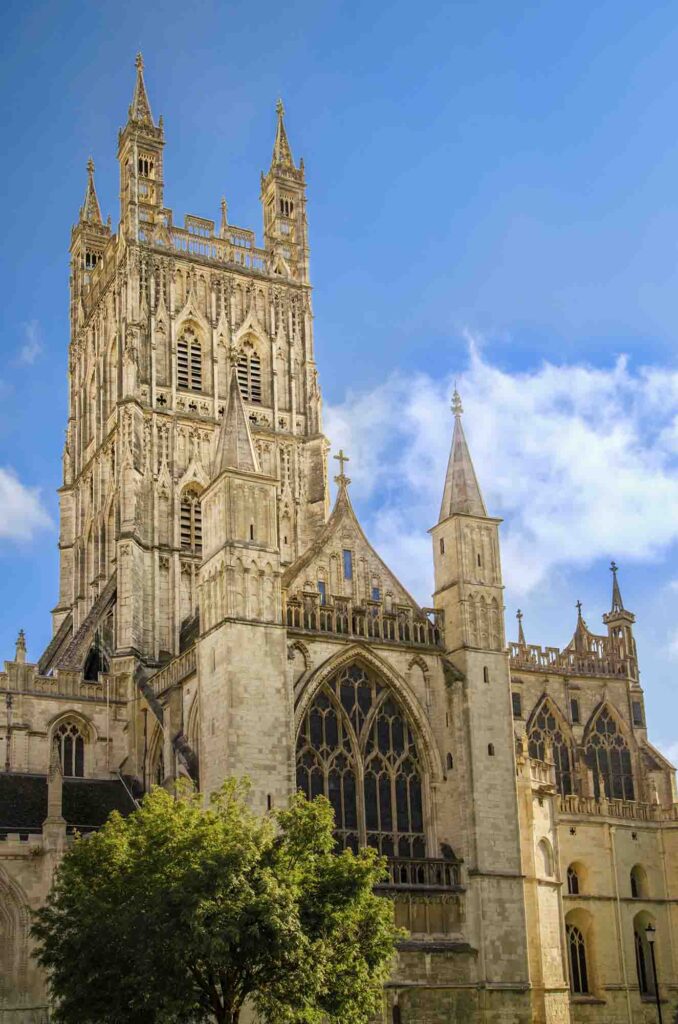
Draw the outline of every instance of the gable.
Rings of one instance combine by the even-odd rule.
[[[302,592],[318,592],[318,583],[324,583],[328,602],[336,598],[348,598],[359,604],[375,600],[384,602],[388,611],[391,606],[405,605],[419,611],[419,606],[393,573],[386,565],[366,538],[352,507],[345,485],[341,485],[331,517],[315,543],[294,563],[288,568],[283,577],[283,586],[290,595]],[[349,579],[345,569],[351,569]]]

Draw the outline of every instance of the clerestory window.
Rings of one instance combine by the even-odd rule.
[[[358,663],[352,663],[320,688],[302,722],[297,741],[297,786],[310,799],[323,794],[331,802],[335,815],[335,836],[340,847],[357,850],[359,846],[370,845],[387,857],[424,858],[426,853],[423,813],[423,770],[413,729],[404,710],[392,690]]]

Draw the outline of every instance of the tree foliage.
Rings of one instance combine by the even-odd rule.
[[[318,1024],[322,1021],[361,1024],[375,1012],[392,957],[396,935],[391,901],[373,893],[385,867],[372,850],[334,854],[332,806],[322,797],[310,802],[298,794],[287,809],[258,819],[247,807],[245,785],[229,780],[206,809],[197,795],[174,797],[160,788],[152,790],[135,813],[124,819],[115,812],[99,832],[77,840],[58,868],[47,903],[36,915],[32,932],[38,943],[38,960],[48,972],[55,1007],[54,1020],[63,1024],[176,1024],[211,1020],[236,1024],[244,1001],[249,999],[263,1018],[283,1024]]]

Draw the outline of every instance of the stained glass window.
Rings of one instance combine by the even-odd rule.
[[[596,800],[604,797],[618,799],[635,800],[631,757],[627,742],[619,730],[616,720],[607,707],[603,707],[588,732],[585,750],[586,763],[593,773],[594,793]]]
[[[65,722],[58,727],[54,735],[54,740],[57,745],[63,775],[67,777],[84,777],[84,738],[77,724],[73,722]]]
[[[560,719],[549,700],[545,699],[532,719],[529,729],[529,740],[528,751],[531,758],[542,761],[546,760],[546,744],[550,742],[555,763],[556,783],[561,796],[573,793],[573,755],[572,748],[565,736]]]
[[[425,857],[422,781],[422,769],[414,734],[406,714],[390,688],[356,662],[342,670],[318,691],[302,722],[297,743],[297,786],[310,799],[322,794],[331,801],[335,814],[335,833],[340,846],[355,849],[367,843],[388,857],[421,858]]]

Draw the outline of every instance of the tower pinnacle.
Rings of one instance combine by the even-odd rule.
[[[614,559],[609,567],[613,575],[612,602],[611,607],[611,613],[625,611],[617,577],[618,567]]]
[[[138,52],[136,57],[135,64],[137,72],[134,92],[132,102],[129,108],[129,120],[149,125],[154,126],[152,114],[145,86],[143,73],[144,65],[142,53]]]
[[[279,98],[276,104],[277,122],[276,132],[272,157],[271,169],[278,167],[294,168],[294,162],[285,127],[284,118],[285,111],[282,99]]]
[[[94,174],[95,166],[91,155],[87,163],[87,182],[84,202],[80,212],[80,222],[101,225],[102,221],[100,208],[94,182]]]
[[[518,622],[518,643],[522,646],[526,646],[526,641],[522,621],[524,616],[522,611],[519,608],[516,615]]]
[[[451,449],[448,464],[439,521],[444,521],[448,516],[458,513],[487,517],[487,511],[480,490],[464,433],[461,418],[463,410],[460,396],[455,387],[452,402],[452,409],[455,419]]]

